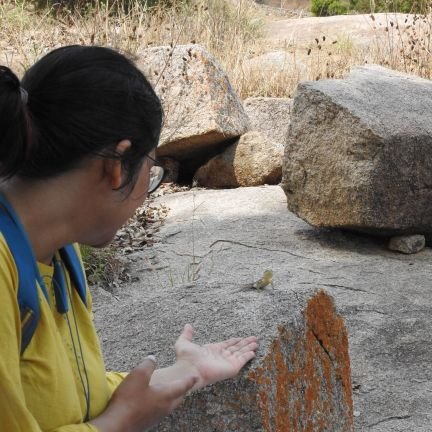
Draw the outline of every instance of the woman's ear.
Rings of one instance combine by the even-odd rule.
[[[104,159],[104,174],[107,176],[110,183],[111,189],[118,189],[123,183],[124,178],[124,174],[122,165],[121,160],[117,159]],[[117,154],[121,155],[131,147],[131,142],[128,140],[122,140],[117,144],[116,149]]]

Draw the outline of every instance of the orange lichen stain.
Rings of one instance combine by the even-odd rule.
[[[248,377],[257,383],[259,388],[258,395],[264,432],[313,432],[331,430],[335,416],[334,411],[342,412],[342,417],[346,419],[344,431],[351,431],[353,426],[352,419],[352,401],[350,363],[348,352],[348,337],[342,318],[337,315],[332,299],[324,291],[320,291],[310,299],[304,312],[304,331],[291,333],[282,325],[278,325],[278,336],[271,345],[269,352],[263,360],[262,365],[249,373]],[[339,402],[334,396],[336,389],[333,388],[332,377],[334,377],[342,397],[343,406],[337,409]]]
[[[337,391],[333,387],[333,381],[337,382],[340,387],[339,392],[342,398],[339,409],[346,420],[345,430],[349,431],[353,429],[352,410],[352,395],[350,361],[348,351],[348,335],[342,318],[337,315],[333,301],[322,289],[314,297],[310,299],[304,312],[306,324],[305,374],[309,379],[310,388],[305,399],[305,416],[306,424],[305,431],[325,430],[329,418],[333,417],[338,403],[332,396]],[[322,376],[318,373],[321,368]]]
[[[269,432],[273,430],[272,429],[270,419],[270,408],[271,408],[269,399],[271,383],[269,376],[272,376],[268,373],[273,369],[270,363],[271,358],[268,354],[263,360],[263,367],[259,367],[249,372],[248,377],[250,379],[258,384],[260,389],[258,392],[258,399],[259,409],[261,413],[262,425],[265,432]]]
[[[274,349],[275,371],[276,392],[275,409],[275,431],[286,431],[297,430],[297,422],[300,417],[300,413],[292,412],[293,407],[292,400],[292,395],[296,393],[296,384],[299,379],[299,373],[302,368],[294,367],[290,372],[284,347],[289,343],[289,336],[285,329],[279,330],[279,340]]]
[[[308,330],[308,338],[317,340],[321,343],[323,351],[328,353],[322,363],[325,367],[325,377],[330,387],[331,385],[331,371],[335,374],[336,380],[341,383],[342,387],[343,406],[348,408],[348,414],[352,422],[352,395],[351,372],[348,345],[348,334],[343,319],[337,313],[332,298],[326,294],[322,289],[313,298],[309,300],[305,313],[306,323]]]

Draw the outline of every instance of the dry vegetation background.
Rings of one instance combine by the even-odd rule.
[[[401,30],[397,21],[390,14],[384,39],[377,36],[376,42],[366,47],[358,47],[352,39],[319,34],[306,48],[287,41],[271,42],[265,38],[266,22],[273,18],[266,15],[261,7],[251,0],[208,0],[172,1],[170,5],[149,7],[141,0],[129,0],[127,11],[121,0],[101,2],[97,0],[83,12],[73,12],[56,7],[36,9],[33,2],[0,0],[0,63],[11,66],[19,75],[36,60],[51,49],[67,44],[93,44],[110,46],[134,54],[143,47],[162,45],[173,45],[195,42],[207,48],[225,68],[233,86],[242,98],[250,96],[292,96],[300,79],[338,78],[344,75],[354,64],[378,63],[392,68],[430,78],[432,71],[432,24],[431,13],[426,9],[424,15],[409,15],[401,19],[408,21],[409,26]],[[286,51],[291,57],[282,70],[250,69],[246,66],[248,59],[271,50]],[[374,18],[372,14],[369,19],[372,27]]]
[[[149,7],[141,0],[128,0],[128,8],[119,0],[94,1],[91,7],[84,8],[79,12],[56,8],[36,8],[33,2],[0,0],[0,64],[9,65],[19,76],[39,58],[54,48],[69,44],[94,44],[113,47],[121,51],[135,55],[142,48],[161,45],[171,45],[174,49],[177,44],[198,43],[207,48],[224,67],[234,88],[242,99],[252,96],[293,97],[299,80],[307,79],[340,78],[354,65],[376,63],[431,79],[432,69],[432,13],[427,9],[423,15],[399,16],[396,20],[389,15],[384,35],[376,36],[371,44],[361,47],[348,37],[318,34],[308,45],[298,45],[294,41],[266,39],[266,23],[281,16],[268,16],[263,8],[251,0],[190,0],[186,3],[180,0],[172,0],[170,5]],[[88,248],[83,248],[83,255],[91,281],[108,287],[123,277],[127,281],[123,264],[117,260],[116,251],[125,249],[125,232],[121,232],[111,248],[96,253]],[[268,68],[249,68],[247,64],[249,59],[275,50],[287,53],[286,64],[273,70]],[[148,215],[142,220],[138,214],[129,226],[140,220],[139,228],[146,236]],[[368,18],[373,29],[374,15]],[[137,236],[129,233],[131,239]]]

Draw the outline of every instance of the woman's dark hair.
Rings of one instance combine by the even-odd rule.
[[[127,58],[111,49],[92,46],[67,46],[53,51],[41,59],[25,73],[21,83],[11,70],[0,65],[0,177],[9,178],[16,176],[35,179],[49,178],[76,167],[87,157],[100,156],[120,159],[128,175],[121,187],[133,183],[145,155],[157,146],[162,122],[163,111],[159,100],[150,84],[139,69]],[[116,145],[123,139],[129,139],[133,145],[121,156],[115,152]]]

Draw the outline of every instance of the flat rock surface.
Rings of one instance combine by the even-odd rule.
[[[323,288],[334,297],[338,311],[345,318],[349,336],[356,431],[430,431],[432,422],[431,400],[432,396],[432,336],[430,330],[432,323],[432,251],[428,248],[412,256],[387,251],[387,240],[334,230],[320,230],[311,227],[286,209],[286,197],[279,186],[224,190],[197,190],[165,196],[159,199],[171,209],[158,237],[161,242],[132,255],[132,272],[141,280],[123,287],[113,296],[101,290],[94,291],[95,320],[100,332],[108,367],[118,369],[130,367],[159,346],[158,358],[163,365],[172,359],[171,347],[176,335],[168,340],[163,335],[164,320],[171,312],[155,300],[164,290],[171,290],[177,298],[182,291],[186,300],[190,289],[203,306],[197,317],[197,340],[202,342],[211,334],[220,334],[221,339],[230,331],[245,331],[247,324],[238,329],[227,329],[219,325],[216,332],[204,327],[206,314],[217,314],[218,293],[223,294],[228,289],[236,290],[260,278],[265,269],[273,269],[275,295],[290,298],[296,293],[301,297],[312,288]],[[239,315],[263,296],[271,296],[271,289],[263,293],[239,292],[237,298]],[[151,317],[136,314],[137,305],[147,301],[155,303]],[[126,315],[129,323],[125,328],[119,324]],[[113,341],[120,331],[124,341]],[[139,342],[135,336],[138,328],[141,333]]]
[[[267,23],[265,30],[265,37],[270,41],[285,41],[288,43],[304,46],[314,42],[315,38],[322,39],[322,35],[331,40],[349,39],[356,45],[373,47],[377,47],[390,41],[392,43],[397,42],[399,33],[394,30],[398,24],[401,34],[405,31],[408,25],[412,25],[412,21],[413,15],[398,13],[376,13],[373,20],[369,14],[347,15],[342,15],[326,17],[312,17],[277,20],[273,20]],[[393,26],[389,23],[393,21]],[[385,31],[387,27],[390,31]]]

